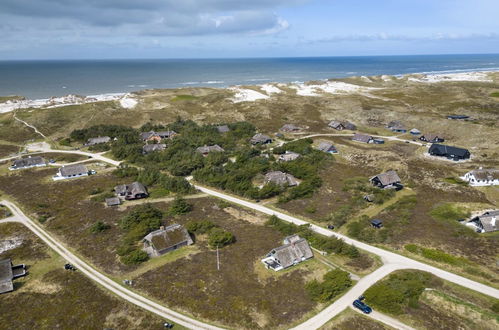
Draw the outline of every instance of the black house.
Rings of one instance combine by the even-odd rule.
[[[438,144],[434,143],[435,144],[432,144],[428,151],[430,155],[444,157],[451,159],[456,161],[470,158],[470,153],[467,149],[450,146],[447,146],[442,144]]]

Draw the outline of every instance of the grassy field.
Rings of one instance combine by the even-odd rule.
[[[19,151],[19,147],[18,146],[12,145],[0,144],[0,157],[6,157]]]
[[[496,329],[499,325],[499,300],[489,297],[442,280],[430,274],[416,271],[397,271],[377,284],[381,287],[386,284],[390,286],[393,281],[394,276],[404,277],[408,274],[419,276],[426,276],[426,282],[422,282],[423,286],[419,288],[417,280],[413,278],[406,282],[397,282],[394,286],[395,290],[402,292],[406,295],[410,295],[419,290],[415,297],[403,302],[397,302],[398,306],[387,307],[394,302],[385,299],[386,304],[381,302],[385,298],[369,295],[369,289],[366,293],[366,303],[370,305],[375,309],[394,316],[403,322],[418,329]],[[379,294],[388,297],[394,289],[387,289],[383,287]],[[401,309],[395,313],[390,313],[387,309]]]
[[[15,280],[15,292],[0,295],[0,321],[6,328],[17,329],[37,328],[44,329],[52,329],[56,328],[67,329],[100,329],[104,328],[127,329],[160,329],[164,320],[122,300],[104,291],[78,272],[64,271],[64,260],[47,248],[41,241],[19,224],[0,224],[2,239],[16,237],[22,239],[22,244],[16,248],[0,253],[0,259],[7,258],[12,258],[14,264],[25,263],[28,268],[28,276]]]

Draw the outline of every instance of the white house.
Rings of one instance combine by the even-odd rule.
[[[484,186],[499,185],[499,169],[486,169],[478,168],[480,169],[470,171],[460,178],[467,182],[472,186]]]
[[[58,172],[53,178],[54,181],[73,178],[87,176],[89,175],[89,172],[86,166],[79,164],[73,164],[75,165],[71,165],[63,166],[61,167]]]

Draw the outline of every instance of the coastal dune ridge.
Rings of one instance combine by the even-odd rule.
[[[320,96],[324,93],[329,94],[352,94],[359,93],[369,97],[376,97],[368,93],[380,87],[370,87],[328,79],[323,79],[315,82],[269,83],[251,86],[261,89],[259,91],[239,85],[231,86],[224,88],[231,91],[235,94],[229,100],[235,103],[269,99],[273,94],[283,94],[283,87],[295,90],[298,96]],[[40,99],[13,99],[0,103],[0,113],[7,113],[17,109],[36,108],[50,108],[109,101],[118,101],[121,106],[126,109],[133,109],[138,103],[137,95],[133,92],[109,93],[85,96],[70,94],[65,96]],[[447,73],[440,72],[430,73],[419,73],[400,75],[360,76],[360,80],[370,83],[379,78],[384,82],[407,80],[416,83],[435,83],[456,81],[481,82],[493,82],[488,73],[498,72],[499,70],[475,71],[463,71]],[[220,81],[209,81],[203,83],[220,83]]]

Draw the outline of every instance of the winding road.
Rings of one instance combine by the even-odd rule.
[[[443,279],[492,297],[499,299],[499,290],[483,284],[389,251],[358,241],[290,215],[244,199],[197,184],[193,184],[195,188],[204,193],[268,215],[274,215],[285,221],[299,225],[307,225],[315,232],[329,237],[334,236],[346,242],[380,257],[385,264],[373,272],[363,277],[347,292],[332,304],[294,329],[315,329],[319,328],[351,305],[353,301],[372,285],[394,271],[405,269],[414,269],[428,272]],[[203,329],[217,329],[217,328],[173,311],[133,292],[111,280],[80,259],[53,238],[42,228],[30,219],[15,205],[7,201],[2,201],[2,203],[10,208],[15,215],[8,220],[21,222],[31,230],[58,253],[76,266],[86,275],[90,278],[124,299],[158,315],[190,328]],[[70,153],[84,155],[117,166],[122,162],[107,158],[101,154],[97,154],[75,150],[53,150],[46,142],[30,147],[29,151]],[[412,329],[397,320],[377,312],[373,312],[368,316],[398,329]],[[301,138],[324,136],[350,136],[354,134],[316,134],[307,136]],[[407,141],[396,137],[382,137],[388,140]],[[414,144],[424,145],[418,142],[409,141]]]

